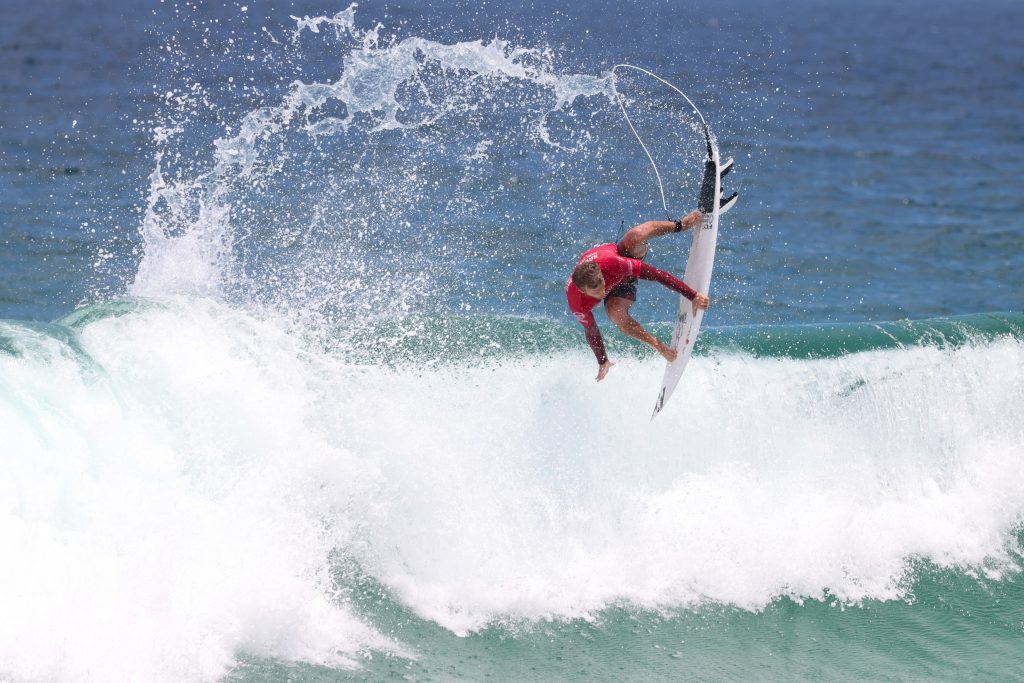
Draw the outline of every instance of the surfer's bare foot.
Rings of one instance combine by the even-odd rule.
[[[694,210],[681,219],[681,223],[684,230],[692,228],[700,223],[703,217],[703,215],[700,210]]]

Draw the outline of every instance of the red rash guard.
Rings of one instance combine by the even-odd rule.
[[[629,277],[656,281],[691,300],[696,296],[697,292],[680,280],[668,273],[655,268],[636,259],[620,256],[616,244],[604,244],[583,253],[578,263],[596,261],[604,278],[606,293],[610,292]],[[600,300],[585,294],[579,290],[570,278],[565,286],[569,308],[580,323],[584,326],[587,340],[600,365],[607,362],[607,356],[601,334],[591,310],[599,304]]]

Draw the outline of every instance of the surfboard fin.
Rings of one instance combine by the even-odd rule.
[[[733,164],[733,158],[731,157],[719,165],[719,177],[723,178],[731,171]]]
[[[734,192],[732,195],[727,198],[720,199],[720,214],[726,213],[735,204],[738,199],[738,192]]]

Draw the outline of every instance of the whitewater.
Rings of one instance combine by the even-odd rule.
[[[99,307],[59,325],[36,327],[6,323],[0,329],[1,418],[5,427],[2,534],[18,551],[3,564],[0,595],[7,617],[0,658],[17,679],[206,680],[229,670],[236,652],[351,667],[369,650],[415,655],[414,649],[383,634],[349,605],[351,566],[370,576],[417,615],[460,635],[498,624],[596,618],[610,606],[672,611],[712,603],[758,611],[781,596],[826,601],[913,600],[914,568],[922,562],[994,578],[1020,571],[1020,549],[1014,538],[1024,514],[1024,465],[1017,408],[1024,397],[1024,346],[1015,335],[949,348],[922,346],[807,360],[722,351],[694,359],[683,399],[654,424],[638,418],[634,406],[647,404],[662,364],[649,358],[624,360],[622,371],[596,387],[585,381],[593,361],[581,350],[510,354],[480,363],[457,362],[434,368],[350,364],[333,353],[319,353],[277,325],[214,302],[193,299]]]

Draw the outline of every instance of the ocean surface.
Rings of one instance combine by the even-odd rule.
[[[244,2],[5,0],[0,32],[0,681],[335,681],[1024,680],[1024,40],[1024,6],[1015,0],[620,2]],[[667,88],[632,71],[610,76],[618,62],[649,68],[690,95],[735,166],[725,185],[742,196],[722,222],[706,327],[674,399],[650,422],[664,361],[597,315],[616,365],[603,383],[562,287],[578,254],[664,212],[653,168],[620,112],[617,92],[657,164],[672,218],[695,207],[704,147],[692,110]],[[647,282],[632,312],[659,337],[668,338],[676,297]],[[681,274],[690,242],[687,234],[655,240],[648,262]]]

